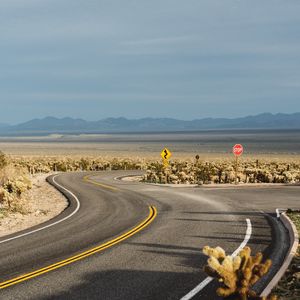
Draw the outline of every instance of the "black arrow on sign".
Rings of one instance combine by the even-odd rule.
[[[165,148],[164,153],[165,153],[164,158],[167,159],[167,157],[168,153],[166,149]]]

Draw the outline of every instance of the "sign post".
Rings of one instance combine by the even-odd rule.
[[[240,144],[236,144],[233,148],[233,153],[235,156],[235,183],[237,186],[238,182],[238,172],[239,162],[239,158],[243,153],[244,150],[242,145]]]
[[[162,156],[163,163],[165,170],[165,176],[166,174],[165,180],[166,185],[168,182],[168,178],[169,176],[167,167],[169,166],[169,160],[172,155],[172,153],[166,148],[164,148],[161,153],[161,158]]]
[[[169,163],[169,160],[172,155],[172,153],[166,148],[164,148],[161,153],[161,155],[163,162],[164,167],[168,167]]]

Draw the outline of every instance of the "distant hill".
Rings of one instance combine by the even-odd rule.
[[[108,118],[97,121],[86,121],[82,119],[64,118],[47,117],[42,119],[34,119],[27,122],[12,126],[4,124],[0,124],[0,136],[21,135],[44,135],[57,133],[66,134],[92,133],[151,132],[182,131],[213,130],[234,129],[300,129],[300,113],[288,114],[277,114],[265,113],[257,115],[231,119],[225,118],[207,118],[188,121],[180,120],[169,118],[144,118],[140,119],[112,118]]]

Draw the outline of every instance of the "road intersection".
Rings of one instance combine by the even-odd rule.
[[[0,291],[4,299],[192,299],[218,299],[215,295],[216,282],[209,281],[206,285],[202,284],[208,280],[202,268],[207,258],[200,251],[206,245],[223,247],[228,253],[234,253],[247,243],[254,251],[262,251],[267,256],[273,258],[275,267],[270,276],[282,262],[288,243],[286,232],[276,217],[276,208],[299,208],[299,187],[235,187],[223,189],[195,187],[178,189],[117,180],[118,177],[140,173],[135,171],[112,171],[95,173],[70,173],[62,174],[49,180],[70,199],[70,206],[60,215],[46,223],[26,231],[0,239],[1,282],[3,283],[80,255],[118,238],[137,228],[150,216],[151,208],[155,209],[155,219],[133,235],[105,250],[85,258],[73,262],[29,280],[23,281]],[[264,282],[258,289],[263,289]],[[76,197],[80,204],[79,209]]]

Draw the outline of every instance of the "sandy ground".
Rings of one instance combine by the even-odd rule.
[[[103,159],[124,158],[128,158],[146,160],[161,160],[160,153],[165,146],[172,152],[171,160],[175,160],[179,159],[186,160],[194,160],[196,154],[200,155],[200,160],[210,161],[213,160],[234,159],[231,149],[234,142],[229,138],[226,146],[214,140],[212,142],[208,141],[201,142],[201,140],[192,142],[173,142],[171,143],[163,140],[158,142],[147,141],[146,137],[142,137],[140,142],[119,142],[117,141],[107,142],[80,142],[65,141],[57,142],[56,141],[48,142],[31,141],[23,137],[23,141],[16,139],[9,142],[0,137],[0,149],[6,154],[14,158],[21,157],[26,157],[37,158],[45,156],[60,157],[71,157],[75,158],[88,157],[102,157]],[[279,161],[289,161],[291,162],[300,160],[300,155],[299,146],[297,151],[293,151],[289,145],[294,143],[292,137],[290,144],[286,145],[285,143],[281,144],[280,141],[272,143],[254,142],[249,146],[245,144],[245,152],[242,158],[243,160],[252,159]],[[283,147],[280,151],[276,151],[276,145]],[[293,147],[299,145],[295,142]],[[257,145],[260,148],[256,149]]]
[[[45,180],[49,174],[42,174],[33,176],[32,181],[33,186],[31,190],[30,190],[24,194],[24,199],[26,199],[26,209],[28,212],[27,214],[15,213],[11,213],[0,216],[0,237],[23,230],[46,221],[54,217],[63,211],[67,207],[68,203],[66,198],[62,194],[49,184]]]

